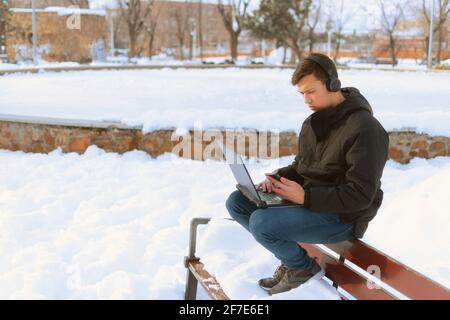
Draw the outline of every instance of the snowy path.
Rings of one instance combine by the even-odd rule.
[[[310,114],[304,105],[302,98],[290,84],[291,70],[273,69],[247,70],[229,69],[199,70],[171,69],[128,71],[98,71],[47,73],[29,75],[17,74],[0,77],[0,114],[28,115],[89,120],[118,120],[131,125],[143,125],[145,131],[168,127],[191,128],[199,121],[206,128],[224,127],[228,128],[245,127],[260,129],[299,130],[301,122]],[[422,132],[438,135],[450,135],[450,72],[402,72],[347,70],[340,73],[343,86],[357,86],[372,105],[376,116],[388,130],[410,127]]]

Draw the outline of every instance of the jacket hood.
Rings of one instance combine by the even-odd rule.
[[[363,110],[373,115],[372,109],[369,103],[357,88],[349,87],[340,89],[345,98],[344,102],[333,108],[328,108],[315,112],[310,116],[311,122],[311,126],[319,142],[327,137],[330,130],[334,125],[355,112]]]

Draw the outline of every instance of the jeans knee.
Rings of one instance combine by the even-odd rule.
[[[239,201],[242,201],[242,195],[240,191],[236,190],[237,191],[234,191],[230,194],[225,203],[225,205],[230,215],[234,220],[237,213],[237,205]]]
[[[249,229],[252,234],[256,237],[267,233],[270,232],[270,216],[267,211],[268,210],[262,209],[258,209],[253,212],[250,218],[249,225]]]

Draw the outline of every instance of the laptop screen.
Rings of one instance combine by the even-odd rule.
[[[257,199],[261,200],[259,195],[249,174],[247,169],[244,164],[240,155],[237,154],[230,149],[223,145],[221,146],[226,162],[228,163],[235,178],[238,183],[239,184],[244,187]]]

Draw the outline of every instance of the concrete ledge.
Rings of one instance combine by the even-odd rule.
[[[252,69],[294,69],[296,65],[261,65],[257,64],[253,65],[243,65],[221,64],[198,64],[194,65],[119,65],[86,66],[84,65],[69,67],[35,67],[0,70],[0,75],[4,75],[18,73],[28,73],[51,72],[80,71],[113,70],[157,70],[166,68],[173,69],[214,69],[229,68]],[[448,72],[448,70],[435,69],[429,70],[404,69],[378,68],[374,69],[369,67],[344,67],[337,67],[341,70],[357,70],[370,71],[375,70],[397,72],[413,72],[417,71],[424,72]]]
[[[51,72],[78,71],[114,70],[158,70],[167,68],[170,69],[210,69],[231,68],[254,69],[291,69],[295,68],[295,65],[284,65],[280,66],[270,65],[242,65],[222,64],[224,65],[216,64],[211,65],[209,64],[200,64],[198,65],[146,65],[115,65],[93,66],[88,66],[58,67],[35,67],[11,69],[0,70],[0,75],[19,73],[28,73]]]

